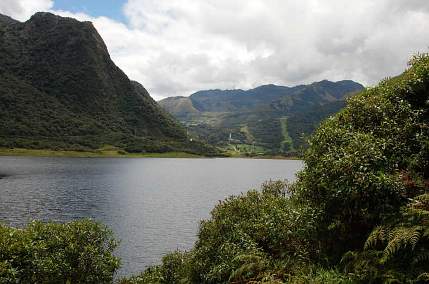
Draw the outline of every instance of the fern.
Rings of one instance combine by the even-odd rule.
[[[379,241],[384,241],[386,237],[386,228],[385,228],[382,226],[377,226],[371,233],[365,243],[364,248],[365,250],[375,247]]]
[[[259,274],[266,268],[267,264],[266,260],[262,256],[253,254],[243,254],[239,255],[233,259],[233,263],[236,263],[239,267],[233,271],[230,275],[229,281],[233,282],[236,281],[242,282],[245,279],[249,280],[250,279],[254,279],[261,275]]]
[[[407,210],[407,214],[406,215],[415,217],[421,219],[425,219],[429,218],[429,210],[423,210],[419,208],[412,207]]]
[[[425,194],[420,195],[415,198],[415,200],[416,200],[427,206],[429,206],[429,193],[425,193]],[[429,209],[429,207],[425,207],[427,208],[428,211]]]
[[[429,273],[426,272],[421,274],[417,277],[418,282],[419,281],[429,281]]]
[[[429,274],[428,270],[429,264],[429,194],[423,194],[410,201],[409,205],[404,207],[400,218],[391,223],[375,227],[368,237],[365,243],[363,252],[350,252],[344,256],[342,261],[347,271],[366,276],[370,275],[372,276],[363,280],[383,279],[382,282],[397,281],[403,283],[397,279],[412,279],[423,282],[429,281]],[[370,258],[371,255],[375,257],[371,263]],[[380,268],[383,272],[380,275]]]
[[[384,250],[383,259],[387,260],[393,257],[400,249],[404,248],[409,247],[414,251],[415,247],[420,239],[421,235],[421,226],[415,226],[413,227],[403,227],[395,228],[389,231],[388,236],[388,244]]]
[[[426,224],[426,225],[423,231],[422,236],[425,238],[429,239],[429,224]]]
[[[412,263],[413,265],[417,265],[421,263],[429,261],[429,251],[423,251],[415,256]]]
[[[387,261],[389,259],[401,249],[409,247],[414,250],[417,244],[423,235],[422,231],[429,231],[429,230],[423,230],[423,226],[403,227],[398,227],[392,228],[385,226],[378,226],[371,233],[366,241],[364,248],[366,250],[373,248],[379,243],[388,242],[384,250],[383,258]]]

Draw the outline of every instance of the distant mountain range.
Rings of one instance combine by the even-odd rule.
[[[333,82],[325,80],[307,85],[302,85],[291,87],[272,85],[266,85],[248,90],[210,90],[197,92],[188,97],[172,97],[164,99],[159,102],[163,108],[184,123],[192,134],[214,145],[230,147],[240,151],[252,151],[275,154],[280,153],[293,153],[305,145],[305,137],[312,133],[319,123],[330,115],[338,111],[344,106],[346,97],[363,90],[363,86],[356,82],[348,80]]]
[[[149,152],[182,151],[198,153],[216,153],[215,149],[197,141],[202,140],[210,144],[234,151],[269,153],[294,153],[305,144],[303,137],[310,134],[323,119],[341,109],[346,97],[363,89],[361,84],[351,81],[330,82],[326,81],[292,87],[265,85],[249,90],[212,90],[196,92],[189,97],[171,97],[159,102],[162,108],[153,100],[143,86],[129,79],[113,62],[101,37],[90,22],[83,22],[46,13],[38,13],[23,23],[0,14],[0,147],[40,148],[72,150],[96,149],[111,146],[131,152]],[[175,117],[184,123],[186,128],[176,121]],[[188,133],[196,139],[190,141]]]
[[[189,141],[185,128],[159,107],[142,85],[129,79],[112,61],[103,40],[90,22],[80,22],[74,19],[61,17],[48,13],[37,13],[24,23],[16,21],[4,15],[0,15],[0,147],[50,148],[59,149],[96,149],[106,145],[111,145],[133,152],[158,152],[175,150],[196,152],[208,150],[201,144]]]

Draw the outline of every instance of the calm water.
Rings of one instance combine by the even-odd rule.
[[[94,218],[108,225],[114,232],[116,237],[122,240],[117,253],[122,259],[123,267],[119,274],[131,274],[141,271],[147,266],[159,262],[164,253],[177,249],[189,249],[193,245],[200,220],[208,217],[210,211],[217,202],[232,194],[244,192],[251,188],[257,188],[265,181],[271,179],[284,179],[293,180],[296,172],[304,165],[299,161],[276,160],[228,159],[113,159],[0,157],[0,222],[20,227],[33,219],[63,221],[67,221],[84,217]]]

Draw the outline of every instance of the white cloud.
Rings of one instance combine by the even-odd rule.
[[[53,0],[0,0],[0,13],[5,14],[15,19],[20,20],[25,20],[29,18],[33,14],[39,11],[45,11],[53,7]]]
[[[429,1],[417,0],[365,0],[355,1],[333,0],[328,1],[314,0],[204,0],[128,0],[123,9],[128,22],[124,24],[105,17],[92,18],[83,14],[59,13],[92,21],[106,42],[113,59],[130,77],[142,83],[155,98],[178,95],[188,95],[197,90],[212,88],[248,88],[267,83],[291,85],[326,79],[334,80],[351,79],[370,85],[385,77],[399,74],[406,66],[406,62],[413,53],[426,51],[429,44]],[[45,5],[50,1],[36,0]],[[5,10],[0,3],[0,12]]]

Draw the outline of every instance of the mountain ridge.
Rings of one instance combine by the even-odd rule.
[[[257,103],[267,104],[271,103],[274,99],[278,99],[290,95],[299,95],[295,93],[310,88],[308,87],[331,88],[331,94],[335,96],[334,100],[342,99],[342,94],[352,92],[363,89],[363,85],[360,84],[351,80],[343,80],[334,82],[326,80],[323,80],[318,82],[314,82],[308,85],[299,85],[290,87],[271,84],[262,85],[248,90],[238,89],[229,89],[225,90],[219,89],[213,89],[197,91],[187,97],[182,96],[176,97],[169,97],[159,101],[160,104],[168,111],[174,114],[174,111],[169,109],[169,101],[188,98],[196,109],[202,111],[227,111],[232,109],[230,108],[222,108],[221,106],[213,107],[208,106],[207,103],[201,100],[214,100],[222,98],[227,100],[248,99],[255,99],[259,101]],[[338,93],[333,89],[346,85],[346,90],[342,90]],[[244,104],[241,102],[236,102],[240,105]]]
[[[327,80],[323,80],[306,85],[284,86],[269,84],[246,90],[239,89],[227,90],[216,89],[199,91],[192,94],[188,97],[169,97],[158,102],[161,106],[187,126],[188,130],[194,135],[214,145],[225,146],[232,143],[230,137],[234,135],[237,144],[245,144],[254,146],[259,145],[271,154],[296,152],[297,149],[305,145],[305,140],[303,136],[310,134],[322,120],[341,109],[344,105],[345,98],[364,89],[364,86],[351,80],[343,80],[334,82]]]
[[[0,16],[0,146],[5,147],[75,149],[96,149],[108,144],[132,152],[199,151],[204,147],[196,142],[190,143],[185,130],[173,117],[161,109],[142,85],[130,79],[111,59],[106,45],[91,22],[84,22],[44,12],[38,12],[25,22],[20,22],[5,16]]]

